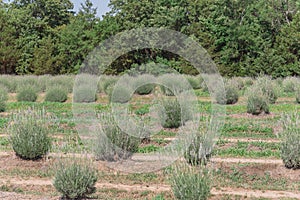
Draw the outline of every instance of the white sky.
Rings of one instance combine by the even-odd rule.
[[[108,7],[109,0],[91,0],[92,4],[93,2],[94,7],[97,7],[97,15],[100,17],[110,10]],[[70,0],[74,5],[74,10],[77,12],[79,9],[82,2],[83,4],[85,0]],[[10,2],[13,0],[2,0],[5,2]]]
[[[110,0],[91,0],[92,4],[93,2],[94,7],[97,7],[97,15],[100,17],[105,14],[105,13],[109,11],[108,5],[109,1]],[[73,2],[74,6],[74,10],[77,11],[78,11],[82,2],[83,4],[85,0],[70,0]]]

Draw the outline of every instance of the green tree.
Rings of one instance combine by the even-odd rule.
[[[98,30],[96,26],[100,20],[96,15],[96,8],[94,8],[90,0],[86,0],[84,4],[82,4],[78,15],[73,17],[68,25],[61,27],[58,34],[59,38],[58,50],[60,55],[59,56],[63,59],[62,66],[60,73],[77,73],[82,63],[86,57],[97,45],[99,41]]]
[[[17,65],[20,53],[16,47],[16,34],[17,34],[16,30],[9,22],[9,16],[4,8],[4,5],[0,4],[0,73],[3,74],[11,74],[15,72],[15,69]]]

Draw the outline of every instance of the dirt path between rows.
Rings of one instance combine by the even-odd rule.
[[[237,195],[245,197],[268,198],[274,199],[283,198],[293,198],[300,199],[300,193],[298,192],[281,191],[263,190],[264,191],[256,190],[250,190],[239,188],[213,188],[211,192],[214,196],[223,195]],[[131,191],[150,191],[158,193],[171,191],[170,185],[126,185],[122,184],[102,183],[97,183],[96,186],[98,189],[107,188],[112,188],[120,190]],[[25,180],[17,179],[12,179],[8,180],[0,179],[0,184],[7,184],[31,186],[52,186],[52,180],[34,179]],[[10,196],[19,197],[23,197],[20,199],[27,199],[26,197],[19,194],[14,193],[0,192],[0,199],[15,199]],[[32,197],[28,197],[28,199],[32,199]],[[16,198],[19,199],[21,198]]]
[[[247,163],[276,164],[283,164],[282,160],[280,159],[273,159],[265,158],[267,159],[257,158],[229,158],[231,157],[225,158],[214,157],[210,159],[213,162],[236,163]],[[144,154],[134,154],[131,160],[136,161],[161,161],[164,159],[162,158],[163,157]],[[91,158],[95,157],[91,154],[73,154],[55,153],[51,153],[46,157],[51,158],[71,157],[75,157],[79,158],[82,157],[84,158],[89,157],[87,158]],[[0,152],[0,157],[4,157],[13,156],[15,155],[14,152]],[[172,160],[172,158],[168,157],[167,160]]]
[[[276,139],[260,139],[244,138],[222,138],[222,141],[227,141],[232,143],[243,142],[256,142],[273,143],[280,143],[280,140]],[[177,139],[178,138],[172,137],[174,138],[170,137],[168,138],[164,138],[164,140],[169,141],[173,141]]]

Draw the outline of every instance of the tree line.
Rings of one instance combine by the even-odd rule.
[[[73,12],[73,3],[69,0],[14,0],[10,3],[5,3],[0,0],[0,74],[76,74],[87,55],[102,41],[125,30],[144,27],[163,27],[181,32],[191,37],[207,50],[217,65],[222,75],[229,76],[256,76],[260,74],[266,74],[276,77],[295,76],[300,74],[300,2],[296,0],[138,0],[111,0],[109,6],[111,10],[100,19],[97,15],[96,9],[90,0],[85,1],[78,12]],[[123,55],[113,62],[106,72],[108,74],[118,74],[134,68],[138,65],[149,63],[163,63],[182,73],[193,74],[198,72],[186,61],[177,55],[158,49],[141,49]]]

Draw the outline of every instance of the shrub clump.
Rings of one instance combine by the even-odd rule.
[[[177,99],[173,99],[169,98],[168,99],[164,99],[160,102],[162,102],[162,109],[159,110],[160,122],[163,128],[177,128],[184,125],[186,121],[190,120],[189,116],[190,112],[188,106],[189,105],[180,105],[180,103]]]
[[[296,96],[296,101],[299,105],[300,103],[300,87],[297,87],[295,94]]]
[[[141,130],[135,130],[127,124],[127,128],[130,128],[130,133],[125,132],[124,130],[120,128],[114,120],[113,116],[109,114],[110,115],[104,115],[100,116],[102,124],[102,129],[99,133],[97,141],[95,145],[94,151],[97,159],[104,161],[114,161],[123,160],[129,158],[133,153],[137,152],[139,146],[141,142],[141,138],[128,134],[136,134],[134,135],[142,136]]]
[[[28,109],[30,110],[20,111],[12,116],[12,122],[9,128],[10,138],[11,144],[17,156],[23,159],[35,160],[42,157],[50,150],[51,146],[51,139],[48,134],[49,132],[49,122],[51,122],[51,118],[48,116],[44,110]]]
[[[296,91],[297,87],[297,86],[300,82],[298,78],[296,77],[287,77],[283,80],[282,84],[284,92],[288,93],[292,93]]]
[[[96,191],[95,185],[97,181],[97,170],[91,167],[92,163],[86,159],[79,161],[75,159],[71,160],[67,159],[66,161],[61,161],[57,164],[55,176],[53,184],[58,192],[62,193],[63,198],[70,199],[80,199],[85,198]]]
[[[162,84],[160,87],[161,90],[163,94],[164,94],[167,96],[174,96],[192,89],[189,84],[183,76],[174,74],[166,74],[159,77],[159,80],[160,78]]]
[[[17,99],[20,103],[20,101],[35,102],[37,99],[37,90],[33,87],[28,85],[21,88],[20,88],[17,94]]]
[[[206,200],[210,196],[211,184],[211,179],[208,170],[204,168],[196,169],[184,166],[180,167],[179,166],[175,166],[171,176],[170,177],[171,187],[174,195],[176,199],[183,200],[191,199],[196,200]]]
[[[248,92],[247,105],[247,113],[253,114],[254,115],[258,115],[264,112],[264,113],[269,114],[269,103],[268,99],[264,93],[260,88],[257,88],[252,86],[249,90]]]
[[[143,95],[151,94],[155,87],[155,84],[146,82],[150,82],[154,80],[154,77],[150,75],[139,75],[134,81],[135,86],[137,89],[135,91],[136,94]],[[146,83],[148,84],[143,84]]]
[[[75,88],[73,92],[73,101],[77,103],[86,103],[95,102],[97,99],[97,94],[95,89],[91,88],[88,84],[83,84],[85,85],[80,85]]]
[[[128,103],[126,102],[130,101],[131,97],[131,91],[127,86],[121,85],[118,84],[117,86],[112,89],[111,94],[109,94],[110,101],[114,103]]]
[[[50,89],[46,92],[45,101],[52,102],[64,102],[66,101],[68,96],[67,95],[67,90],[63,88],[59,87],[54,87]]]
[[[191,86],[194,90],[202,88],[201,87],[201,83],[202,85],[203,79],[202,80],[201,76],[192,76],[188,75],[187,77],[186,75],[186,78]]]
[[[57,76],[49,77],[47,81],[46,82],[46,90],[48,90],[52,88],[60,87],[65,88],[66,91],[67,89],[67,93],[72,93],[74,84],[74,80],[75,80],[74,76],[70,75],[59,75]],[[88,78],[87,80],[89,80]]]
[[[4,87],[0,87],[0,112],[4,112],[6,109],[6,102],[8,98],[8,93],[6,88]]]
[[[118,80],[116,77],[112,76],[109,76],[101,78],[99,82],[100,86],[97,87],[101,88],[101,92],[102,90],[105,94],[110,95],[112,91],[113,86],[115,85]]]
[[[258,78],[254,85],[254,87],[260,88],[263,93],[267,98],[267,99],[270,104],[274,104],[276,101],[279,95],[279,88],[275,81],[273,81],[270,77],[266,76],[264,77],[262,77]]]
[[[286,115],[282,117],[283,126],[283,130],[280,136],[282,140],[281,149],[281,157],[286,168],[293,169],[300,169],[300,121],[299,116],[296,112],[295,114]]]
[[[197,135],[188,148],[184,155],[185,158],[187,162],[191,165],[206,165],[210,158],[212,153],[212,149],[213,147],[210,140],[206,137],[209,135],[199,134],[197,134]]]
[[[216,100],[218,104],[223,104],[221,105],[228,104],[235,104],[238,100],[239,97],[238,90],[237,88],[231,85],[227,84],[225,84],[225,91],[223,90],[218,90],[216,93]]]

